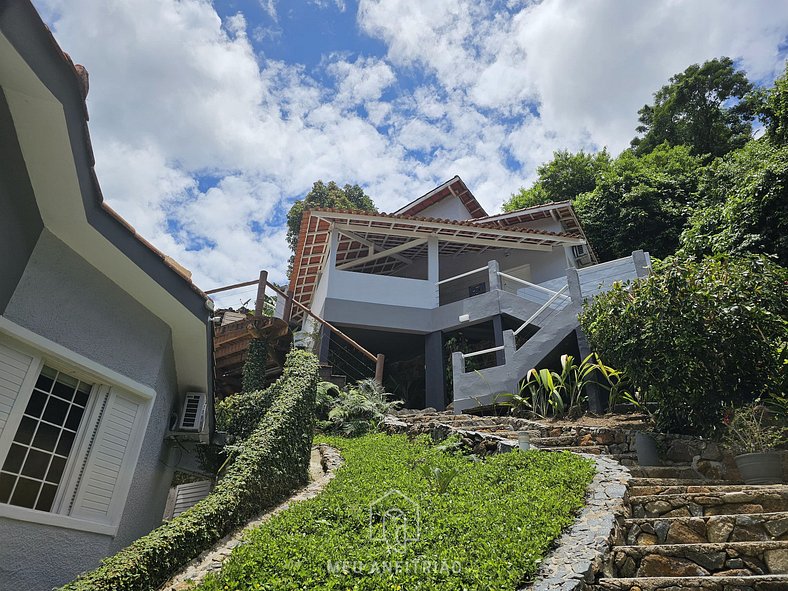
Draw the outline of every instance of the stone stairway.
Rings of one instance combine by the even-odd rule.
[[[416,412],[406,410],[397,417],[410,434],[432,433],[436,430],[456,429],[477,451],[491,450],[489,437],[500,439],[515,448],[518,431],[528,431],[534,448],[609,455],[628,467],[632,476],[628,483],[626,515],[620,516],[613,542],[594,583],[584,583],[588,591],[788,591],[788,485],[744,485],[728,480],[704,478],[696,469],[698,462],[684,461],[665,466],[637,466],[632,433],[620,429],[569,425],[557,426],[511,417],[459,415],[428,410]]]
[[[656,471],[652,468],[639,467],[634,470],[644,475],[629,482],[629,515],[624,518],[604,565],[601,577],[593,588],[602,591],[674,591],[696,589],[715,591],[775,591],[788,589],[788,485],[744,485],[721,481],[662,477],[663,470]]]

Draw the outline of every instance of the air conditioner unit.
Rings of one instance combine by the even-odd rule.
[[[584,256],[588,253],[586,245],[582,244],[574,245],[572,248],[575,258],[580,258]]]
[[[187,431],[200,432],[202,431],[205,418],[206,402],[206,394],[201,392],[188,392],[186,394],[181,414],[179,418],[178,427],[178,431]]]

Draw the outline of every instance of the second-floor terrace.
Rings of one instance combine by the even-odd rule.
[[[326,317],[343,323],[426,333],[456,325],[466,310],[489,307],[501,310],[507,292],[532,301],[536,309],[545,302],[545,297],[565,275],[566,267],[579,267],[591,262],[584,235],[564,231],[561,221],[546,208],[545,213],[518,227],[505,227],[495,222],[455,221],[332,210],[312,210],[305,213],[290,288],[294,299]]]

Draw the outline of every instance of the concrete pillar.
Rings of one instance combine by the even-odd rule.
[[[492,318],[495,347],[504,346],[504,341],[502,319],[501,315],[497,315]],[[496,352],[496,365],[503,365],[505,362],[505,352],[502,350]]]
[[[640,278],[647,277],[649,274],[649,266],[645,254],[644,250],[637,250],[632,252],[632,257],[637,277]]]
[[[425,407],[433,407],[439,410],[445,410],[445,393],[443,337],[441,331],[437,331],[425,335]]]
[[[568,287],[570,296],[571,296],[573,308],[579,313],[582,309],[583,300],[582,295],[578,271],[575,267],[566,269]]]
[[[331,332],[329,328],[325,326],[322,326],[320,333],[318,351],[319,362],[325,365],[328,361],[330,342],[330,338]]]
[[[488,291],[497,290],[501,290],[501,283],[499,274],[499,264],[497,260],[492,260],[488,262],[488,284],[489,288]]]
[[[428,274],[427,278],[429,283],[433,286],[434,292],[433,296],[434,302],[433,301],[434,307],[439,306],[439,287],[437,284],[439,280],[439,241],[437,236],[433,235],[428,237]]]

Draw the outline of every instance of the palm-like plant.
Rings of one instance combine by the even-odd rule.
[[[347,390],[339,390],[328,413],[326,426],[328,430],[350,437],[362,435],[377,428],[387,413],[401,406],[403,402],[399,400],[391,400],[392,394],[386,392],[384,388],[372,379],[360,380],[354,387]]]

